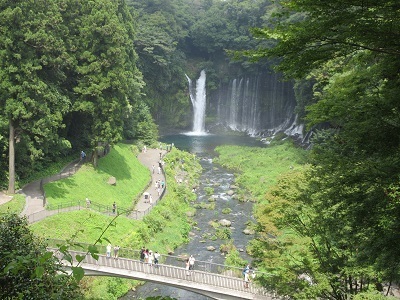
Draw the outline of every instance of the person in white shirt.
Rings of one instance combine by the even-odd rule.
[[[192,254],[189,258],[189,269],[192,270],[194,269],[195,259]]]

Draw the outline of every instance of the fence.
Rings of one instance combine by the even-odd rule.
[[[223,274],[200,268],[205,262],[196,262],[195,269],[188,271],[181,265],[172,265],[161,260],[158,266],[150,265],[142,262],[137,258],[128,258],[122,255],[132,253],[135,257],[140,252],[136,250],[131,250],[134,252],[123,252],[124,248],[119,250],[119,258],[117,259],[108,258],[104,255],[99,255],[99,259],[95,259],[90,255],[88,255],[85,251],[69,250],[69,253],[75,262],[77,262],[76,255],[84,256],[86,258],[81,262],[93,265],[110,267],[138,272],[163,276],[180,280],[185,280],[220,287],[271,297],[269,298],[280,299],[270,293],[270,292],[254,283],[250,284],[247,289],[244,285],[243,278],[237,276],[233,276],[229,273],[224,272]],[[57,248],[49,247],[48,250],[54,252],[59,259],[63,259],[63,254],[59,252]],[[223,270],[226,266],[210,263],[210,265],[216,265],[216,267],[210,268],[214,270]]]
[[[48,182],[58,180],[73,175],[81,167],[81,163],[79,160],[78,164],[71,168],[68,168],[68,172],[62,172],[58,175],[42,179],[40,183],[40,188],[43,194],[43,205],[46,206],[46,210],[37,212],[26,216],[30,224],[41,220],[45,218],[56,214],[61,213],[85,209],[89,209],[108,215],[124,215],[129,218],[138,220],[141,219],[150,212],[154,205],[156,205],[164,196],[166,189],[166,178],[165,181],[165,185],[160,195],[146,210],[140,211],[133,208],[125,208],[117,207],[115,214],[111,205],[108,206],[94,202],[91,202],[89,206],[84,200],[73,200],[55,204],[46,204],[45,191],[44,193],[43,185]],[[147,190],[153,183],[151,178],[144,190]],[[134,205],[138,202],[142,195],[142,193],[135,198]],[[166,176],[163,168],[161,168],[165,179]]]
[[[216,274],[223,274],[227,276],[242,278],[242,273],[243,267],[235,266],[228,266],[220,264],[210,262],[206,261],[202,261],[196,260],[195,265],[195,269],[199,271],[211,273]],[[186,260],[188,257],[183,255],[181,256],[177,256],[165,254],[160,254],[159,262],[166,265],[178,267],[185,267]],[[118,252],[120,257],[131,259],[140,260],[140,250],[137,250],[129,248],[120,248]],[[68,249],[74,251],[86,251],[89,247],[93,248],[93,245],[86,243],[77,242],[68,244]],[[51,239],[47,239],[47,244],[49,248],[54,249],[66,244],[67,242],[63,240]],[[106,245],[95,245],[98,254],[102,254],[106,253]],[[255,270],[254,272],[259,275],[264,275],[268,276],[268,273],[260,272]]]

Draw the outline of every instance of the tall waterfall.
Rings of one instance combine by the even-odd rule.
[[[189,91],[190,97],[193,107],[194,114],[193,119],[193,130],[192,128],[194,134],[205,134],[205,120],[206,98],[206,90],[205,86],[206,82],[206,74],[204,70],[202,70],[198,79],[197,79],[195,87],[193,87],[192,81],[186,74],[189,84]]]
[[[296,102],[293,89],[293,84],[288,82],[282,82],[280,76],[276,74],[265,73],[254,76],[237,78],[231,80],[227,83],[221,84],[217,92],[212,98],[217,106],[216,111],[219,122],[233,130],[245,132],[252,136],[267,134],[273,134],[279,131],[285,131],[291,127],[292,132],[299,132],[294,130],[296,119],[295,110]]]

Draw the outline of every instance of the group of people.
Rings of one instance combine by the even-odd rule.
[[[106,256],[107,258],[111,258],[111,252],[113,248],[114,255],[114,259],[118,259],[118,255],[120,247],[117,245],[113,247],[112,246],[110,243],[106,246]]]
[[[140,252],[140,261],[149,265],[152,266],[158,267],[158,266],[160,255],[157,251],[155,252],[154,252],[151,250],[147,249],[144,247],[143,246]]]

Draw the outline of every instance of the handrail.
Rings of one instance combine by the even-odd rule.
[[[227,275],[234,277],[242,277],[243,267],[231,266],[205,261],[195,260],[195,269],[200,271],[217,274],[223,274]],[[185,261],[188,257],[183,255],[181,256],[177,256],[166,254],[160,254],[159,262],[170,266],[181,267],[185,267]],[[140,258],[140,250],[129,248],[125,248],[121,247],[118,252],[120,257],[139,260]],[[79,242],[74,242],[68,244],[69,251],[83,251],[93,246],[92,244]],[[46,239],[49,248],[57,248],[67,243],[66,241],[57,239]],[[106,253],[106,245],[95,245],[98,253]],[[260,275],[269,275],[268,273],[257,271],[259,270],[254,270],[255,274]]]
[[[72,257],[73,261],[77,263],[76,256],[79,255],[85,257],[82,263],[97,266],[95,267],[102,266],[125,270],[133,271],[161,276],[208,285],[259,295],[277,299],[275,294],[268,291],[264,288],[259,286],[255,283],[251,283],[248,287],[245,287],[243,278],[234,277],[229,275],[212,273],[208,271],[204,271],[197,269],[188,271],[183,267],[174,266],[166,264],[159,264],[157,267],[144,263],[137,259],[126,258],[119,256],[118,259],[109,258],[104,255],[99,255],[98,259],[95,259],[90,255],[83,251],[70,250],[69,253]],[[53,252],[58,259],[62,260],[64,255],[55,248],[48,248],[48,250]]]

